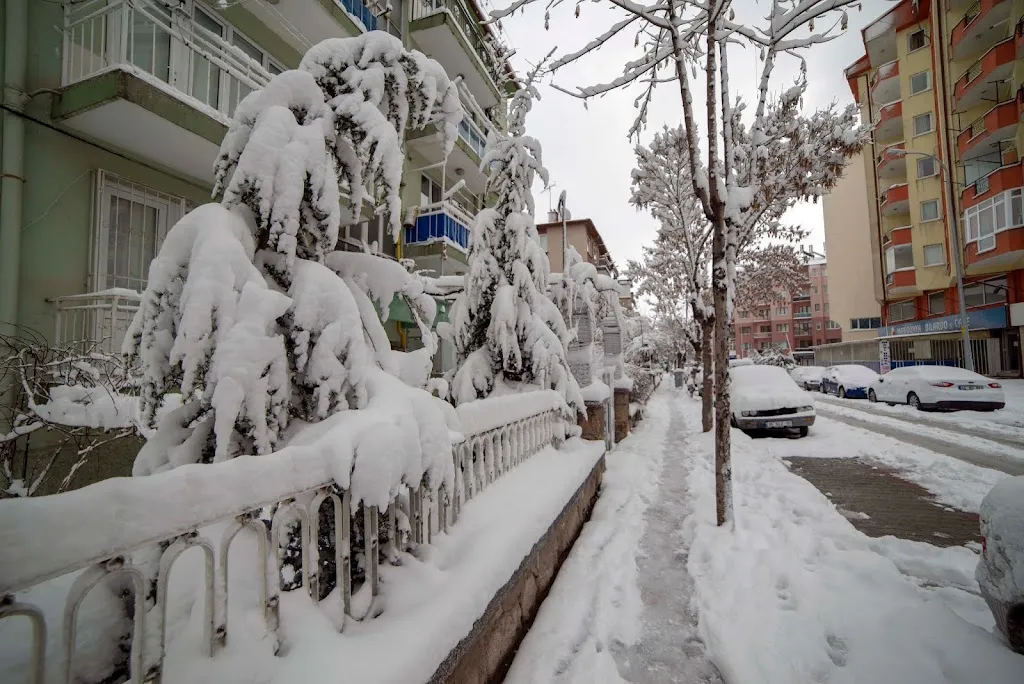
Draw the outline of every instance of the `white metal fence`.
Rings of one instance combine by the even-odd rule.
[[[353,560],[360,551],[364,554],[363,585],[378,594],[378,565],[382,551],[390,558],[404,525],[398,523],[399,514],[409,520],[411,543],[430,543],[433,536],[459,521],[464,504],[513,467],[556,440],[563,418],[547,404],[534,415],[471,435],[453,447],[454,491],[429,490],[426,481],[393,499],[385,511],[366,505],[360,520],[351,515],[351,496],[332,479],[317,480],[316,468],[290,469],[294,477],[268,480],[257,459],[239,458],[184,475],[178,470],[117,482],[99,483],[77,491],[45,498],[7,501],[3,556],[12,561],[17,548],[39,550],[27,564],[3,562],[0,571],[0,622],[21,617],[33,624],[28,682],[42,684],[47,671],[59,667],[58,682],[74,683],[75,649],[79,610],[92,589],[114,577],[125,580],[133,604],[130,654],[121,678],[136,683],[159,680],[164,658],[168,589],[172,567],[183,552],[197,547],[205,557],[203,652],[212,657],[226,644],[229,630],[227,597],[230,589],[227,560],[233,542],[242,530],[253,530],[258,543],[257,556],[251,560],[264,580],[259,589],[267,635],[275,639],[279,620],[278,606],[283,546],[296,540],[287,531],[297,519],[301,528],[295,532],[301,547],[300,587],[318,604],[333,588],[347,619],[363,619],[351,611]],[[45,581],[81,570],[66,597],[59,662],[47,662],[46,635],[50,628],[40,607],[18,600],[16,595]],[[214,500],[200,513],[182,508],[173,495],[185,479],[194,487],[216,487],[224,475],[236,487],[243,487],[250,498],[240,507],[228,500]],[[105,529],[99,539],[94,531],[102,512],[82,509],[106,505],[88,491],[107,486],[122,513],[135,508],[160,524],[155,527],[137,519],[119,529]],[[336,522],[329,531],[333,549],[333,578],[320,572],[322,509],[327,503]],[[201,535],[205,527],[229,522],[218,543]],[[146,550],[159,552],[159,562],[149,567],[137,559]],[[14,520],[31,521],[31,530],[20,530]],[[273,510],[269,525],[260,513]],[[147,567],[157,568],[154,578],[147,577]],[[385,549],[381,549],[380,529],[384,531]],[[209,472],[212,482],[199,482]]]
[[[110,354],[119,354],[124,337],[141,301],[141,295],[135,291],[114,289],[105,291],[65,296],[56,299],[56,327],[54,341],[57,346],[79,345],[83,351],[98,351]]]
[[[242,50],[195,22],[186,10],[150,0],[87,0],[66,4],[63,45],[62,84],[67,86],[112,69],[124,68],[138,70],[227,117],[231,116],[237,103],[250,92],[265,86],[271,76],[270,72]]]

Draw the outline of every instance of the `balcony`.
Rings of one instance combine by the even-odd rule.
[[[872,99],[877,102],[891,102],[900,98],[899,61],[893,61],[886,64],[880,65],[871,78],[870,86],[871,88]]]
[[[879,143],[888,143],[894,141],[903,140],[903,124],[902,99],[879,107],[878,116],[875,124],[874,135],[875,141]]]
[[[958,135],[957,140],[958,149],[961,160],[966,161],[998,152],[1000,144],[1015,138],[1021,109],[1020,97],[996,105],[973,122]]]
[[[965,210],[976,205],[985,200],[1004,191],[1024,186],[1024,177],[1021,162],[1004,166],[977,180],[962,191],[961,199],[962,205]]]
[[[1009,0],[980,0],[972,5],[953,29],[951,35],[952,59],[961,60],[988,48],[1005,35],[1005,23],[1010,14],[1013,3]]]
[[[812,317],[812,312],[808,311],[798,311],[793,313],[793,319],[806,319]]]
[[[879,204],[881,211],[884,216],[892,216],[905,214],[909,214],[909,193],[907,183],[900,183],[890,187],[881,194]]]
[[[468,249],[472,219],[461,206],[449,199],[435,204],[419,207],[413,225],[405,226],[403,244],[407,247],[420,248],[407,255],[411,257],[447,254],[447,248],[429,249],[437,245],[452,246],[459,252],[464,254]]]
[[[906,225],[897,227],[886,229],[885,240],[885,246],[899,245],[904,244],[911,244],[912,240],[912,225]]]
[[[419,129],[409,131],[407,142],[410,148],[421,154],[428,164],[440,166],[446,161],[448,170],[464,181],[468,191],[478,195],[483,193],[487,177],[480,166],[485,152],[487,136],[485,125],[481,123],[479,115],[474,113],[480,107],[463,92],[463,107],[465,115],[458,127],[456,144],[449,156],[445,160],[438,130],[432,125]]]
[[[793,296],[793,301],[796,302],[802,301],[806,301],[810,299],[810,293],[806,291],[797,294]]]
[[[1014,38],[1016,49],[1016,56],[1018,60],[1024,58],[1024,17],[1021,17],[1016,24],[1014,31]]]
[[[794,333],[795,337],[813,337],[813,330],[810,328],[795,328]]]
[[[889,296],[898,296],[915,293],[917,292],[916,277],[916,271],[912,266],[911,268],[901,269],[888,274],[886,278],[886,291]]]
[[[886,146],[879,154],[877,161],[877,170],[880,178],[906,177],[906,164],[905,145],[903,141]]]
[[[212,168],[230,117],[241,98],[267,84],[271,73],[237,47],[193,21],[188,15],[151,0],[88,0],[69,7],[63,29],[62,90],[53,105],[53,118],[67,127],[206,182],[212,182]]]
[[[483,24],[484,19],[475,8],[469,8],[466,3],[473,0],[413,0],[412,17],[409,27],[410,34],[419,48],[441,63],[448,74],[462,76],[476,101],[486,110],[503,102],[506,84],[510,79],[510,73],[504,61],[497,58],[491,45],[494,39],[489,27]]]
[[[771,331],[758,331],[753,333],[753,337],[756,339],[769,339],[772,335]]]
[[[109,289],[104,291],[60,297],[56,299],[56,325],[54,343],[58,346],[72,346],[84,354],[94,351],[116,355],[120,354],[122,343],[129,326],[141,302],[141,295],[130,290],[120,289]]]
[[[957,80],[954,89],[954,99],[955,111],[962,112],[986,101],[998,101],[998,84],[1012,75],[1016,53],[1015,38],[1008,38],[992,47]]]

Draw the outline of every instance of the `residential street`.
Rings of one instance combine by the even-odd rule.
[[[892,418],[902,425],[874,425],[875,417],[851,418],[825,400],[807,439],[751,438],[733,431],[735,529],[714,527],[711,434],[700,434],[699,405],[681,393],[663,387],[638,431],[609,456],[604,493],[519,651],[506,682],[728,682],[876,682],[884,684],[1019,683],[1024,664],[993,632],[994,623],[973,579],[979,545],[977,509],[990,487],[1021,466],[1009,457],[999,461],[1002,471],[977,465],[998,458],[987,445],[977,448],[926,437],[914,422]],[[643,515],[643,536],[638,535],[635,515]]]

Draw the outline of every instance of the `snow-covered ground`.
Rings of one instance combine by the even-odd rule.
[[[881,415],[908,419],[954,429],[960,427],[976,430],[981,434],[989,434],[993,436],[1019,440],[1024,450],[1024,380],[1000,380],[1005,395],[1006,405],[1004,409],[990,412],[968,411],[940,412],[928,412],[918,411],[905,405],[889,406],[883,403],[872,404],[864,400],[840,399],[825,395],[815,394],[815,399],[831,405],[850,405],[861,410],[874,412]]]
[[[891,537],[872,539],[857,531],[825,496],[781,462],[786,455],[870,458],[902,470],[946,502],[975,511],[982,495],[1004,475],[828,420],[819,420],[808,438],[753,440],[734,430],[735,529],[718,529],[714,523],[712,434],[700,434],[699,404],[665,386],[652,401],[648,424],[609,457],[603,496],[544,605],[509,674],[508,682],[650,682],[651,663],[635,661],[645,653],[635,643],[647,637],[659,611],[639,589],[651,586],[643,571],[673,577],[645,563],[640,541],[645,524],[636,517],[674,502],[679,532],[660,541],[676,550],[665,562],[685,563],[693,586],[662,586],[664,594],[691,592],[688,613],[698,619],[698,637],[685,637],[687,617],[679,615],[677,651],[698,642],[729,683],[801,684],[808,682],[894,684],[1021,684],[1024,657],[1013,653],[992,631],[993,621],[973,579],[977,554],[964,547],[941,548]],[[665,497],[668,484],[684,476],[687,490],[682,497]],[[685,436],[667,429],[670,420],[686,423]]]

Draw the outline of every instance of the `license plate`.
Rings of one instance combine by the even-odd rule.
[[[959,385],[957,389],[964,390],[979,390],[983,389],[983,386],[979,385]]]
[[[766,421],[766,427],[770,429],[777,428],[787,428],[793,426],[793,421],[789,420],[782,420],[778,421]]]

